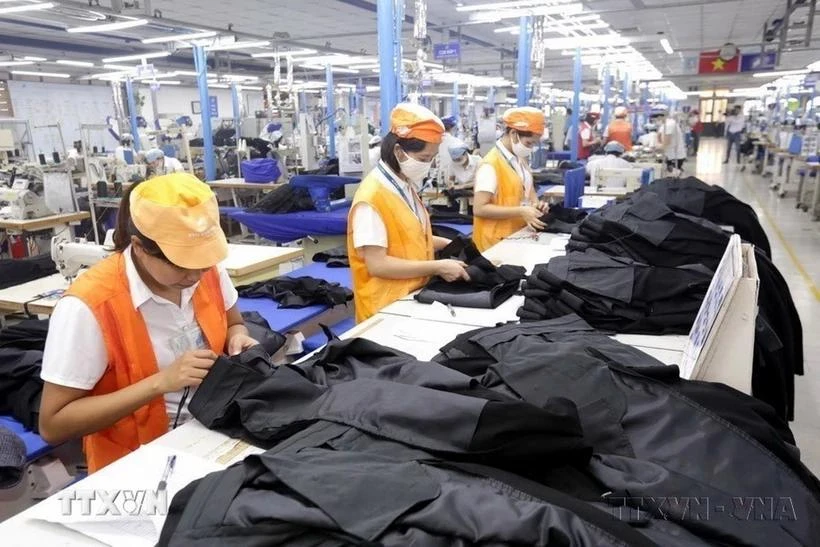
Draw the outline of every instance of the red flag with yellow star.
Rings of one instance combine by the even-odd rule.
[[[735,55],[735,57],[729,60],[722,59],[718,50],[715,51],[701,52],[699,58],[699,67],[698,74],[738,73],[740,62],[740,55]]]

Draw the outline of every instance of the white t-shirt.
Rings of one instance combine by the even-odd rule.
[[[668,160],[676,160],[685,159],[687,155],[685,139],[678,123],[674,118],[667,118],[664,125],[664,151]]]
[[[439,147],[439,169],[444,181],[448,181],[451,174],[451,168],[453,161],[450,155],[449,148],[461,144],[460,140],[448,132],[446,132]]]
[[[453,176],[455,177],[455,182],[458,186],[475,182],[476,174],[481,163],[482,158],[476,155],[468,155],[468,163],[466,167],[463,167],[454,161],[451,167]]]
[[[164,165],[165,173],[167,174],[180,172],[184,172],[184,168],[182,163],[178,159],[170,157],[164,157]]]
[[[90,391],[104,375],[108,362],[107,352],[101,328],[90,308],[79,298],[67,296],[59,301],[51,318],[43,356],[41,377],[44,381],[63,386]],[[185,352],[206,347],[201,330],[195,320],[192,298],[197,285],[182,290],[180,306],[153,294],[139,275],[134,264],[130,246],[124,251],[125,269],[134,307],[142,316],[146,324],[159,369],[166,368]],[[220,284],[226,310],[232,308],[238,300],[238,295],[226,270],[219,266]],[[179,391],[164,395],[168,415],[172,424],[183,392]],[[180,417],[180,423],[190,418],[186,403]],[[193,396],[193,387],[187,401]]]
[[[497,177],[495,170],[490,164],[482,163],[477,170],[474,189],[475,192],[488,192],[494,195],[497,193],[498,184]],[[532,173],[522,165],[519,159],[510,152],[498,141],[496,145],[501,152],[502,156],[511,164],[521,180],[524,187],[524,194],[527,200],[533,187],[533,182]]]
[[[352,220],[352,227],[354,248],[359,249],[366,246],[388,248],[388,239],[386,226],[379,213],[368,203],[359,203],[354,210]],[[420,200],[410,186],[395,174],[385,163],[380,161],[379,164],[392,176],[394,181],[399,185],[400,191],[388,180],[378,167],[373,171],[383,186],[390,191],[401,197],[406,207],[410,208],[422,224],[426,225],[428,217]],[[407,202],[413,203],[415,207],[408,207]]]
[[[744,130],[746,125],[745,118],[741,115],[735,116],[733,115],[726,118],[726,129],[727,133],[739,133]]]

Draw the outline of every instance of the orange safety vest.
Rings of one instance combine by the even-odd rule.
[[[482,164],[489,164],[495,171],[497,182],[497,189],[491,204],[507,207],[519,207],[523,201],[524,195],[523,182],[516,171],[502,154],[496,145],[484,158]],[[483,251],[526,226],[526,222],[522,218],[496,219],[487,219],[474,215],[473,239],[479,251]]]
[[[353,238],[353,214],[358,204],[367,203],[379,214],[386,227],[388,243],[387,256],[409,260],[422,261],[434,259],[433,237],[430,220],[422,204],[417,204],[426,217],[424,226],[400,196],[384,187],[377,173],[374,169],[361,183],[355,194],[348,218],[347,246],[352,275],[356,321],[359,323],[376,314],[383,308],[395,301],[400,299],[426,284],[429,278],[425,277],[406,279],[389,279],[372,276],[368,270],[365,261],[354,247]]]
[[[108,356],[107,369],[91,392],[92,396],[108,394],[132,385],[158,372],[158,366],[147,327],[139,311],[134,308],[125,268],[125,259],[121,253],[116,253],[85,272],[69,288],[65,294],[79,298],[91,309],[101,328]],[[108,428],[85,436],[83,445],[89,472],[94,472],[168,432],[168,420],[164,397],[159,396]],[[193,295],[195,317],[212,351],[219,354],[224,351],[227,333],[227,318],[217,270],[212,268],[203,275]]]
[[[608,128],[608,138],[607,142],[615,141],[623,145],[626,151],[631,151],[633,146],[632,139],[632,126],[628,121],[621,119],[615,119],[610,124]]]

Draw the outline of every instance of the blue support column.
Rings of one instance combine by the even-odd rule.
[[[517,106],[527,106],[531,76],[530,68],[531,64],[532,34],[530,30],[530,17],[523,15],[520,19],[520,26],[518,52],[518,58],[517,81],[518,85],[517,92]]]
[[[610,96],[612,81],[610,73],[609,66],[605,64],[604,71],[604,79],[603,83],[604,87],[603,101],[604,101],[602,112],[602,127],[608,127],[611,113]]]
[[[378,0],[377,9],[378,48],[380,71],[380,116],[381,134],[386,135],[390,129],[390,113],[398,102],[398,83],[400,76],[397,72],[395,60],[396,56],[396,51],[394,39],[394,0]]]
[[[302,113],[307,114],[308,110],[307,99],[307,95],[305,91],[300,91],[299,94],[299,102],[301,106],[301,109]]]
[[[453,95],[451,109],[451,115],[455,117],[458,124],[460,120],[459,92],[459,86],[458,82],[453,82]]]
[[[241,114],[239,96],[239,94],[236,83],[231,83],[231,93],[233,114],[235,131],[235,137],[237,145],[239,144],[241,136]]]
[[[126,92],[128,104],[130,120],[131,130],[134,140],[134,150],[139,153],[141,146],[138,124],[137,123],[137,114],[135,97],[131,78],[130,77],[126,79]]]
[[[326,68],[327,90],[327,107],[328,143],[328,158],[336,158],[336,134],[335,111],[335,100],[332,66],[328,64]]]
[[[578,160],[579,146],[578,138],[579,132],[580,104],[580,96],[582,84],[582,74],[581,49],[577,48],[574,60],[573,81],[573,111],[571,123],[571,133],[570,144],[571,160],[574,162]]]
[[[212,181],[216,179],[216,172],[215,155],[213,143],[209,102],[207,78],[207,55],[204,47],[194,45],[193,50],[194,60],[197,77],[200,99],[201,119],[204,153],[205,181]]]

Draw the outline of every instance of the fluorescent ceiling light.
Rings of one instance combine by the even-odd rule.
[[[38,11],[50,9],[56,6],[54,3],[49,2],[47,3],[39,3],[22,5],[18,6],[4,7],[0,8],[0,14],[9,14],[26,12],[33,11]]]
[[[758,88],[736,88],[738,89],[733,89],[731,93],[737,94],[760,95],[765,94],[765,90]]]
[[[609,28],[609,24],[601,20],[599,14],[584,14],[576,16],[552,21],[542,27],[545,32],[564,32],[573,30],[577,31],[604,28]],[[520,24],[512,26],[494,29],[494,33],[510,33],[517,34],[520,30]]]
[[[23,59],[25,61],[44,62],[48,60],[45,58],[34,56],[24,56]]]
[[[295,60],[299,63],[314,65],[352,65],[356,64],[377,63],[378,61],[377,57],[363,56],[353,56],[341,54],[334,54],[332,55],[326,55],[309,57],[297,59]]]
[[[168,80],[156,79],[158,80],[142,82],[143,85],[150,85],[154,84],[165,85],[181,85],[182,83],[181,81],[177,80]]]
[[[588,49],[591,48],[629,46],[629,40],[616,33],[610,33],[591,36],[578,36],[543,40],[544,47],[551,50],[558,50],[576,48]]]
[[[193,33],[174,35],[144,39],[142,41],[143,44],[163,43],[199,39],[213,37],[217,35],[217,32],[213,31],[202,31]]]
[[[144,19],[127,19],[125,20],[97,25],[93,25],[69,28],[65,30],[70,33],[82,33],[105,32],[109,31],[120,30],[142,26],[148,24],[148,20]]]
[[[18,71],[12,70],[11,73],[15,75],[40,76],[39,77],[65,78],[70,78],[71,76],[70,74],[60,73],[39,72],[31,71]]]
[[[668,39],[664,38],[660,40],[660,43],[664,50],[667,54],[671,55],[675,52],[674,51]]]
[[[208,87],[213,88],[228,89],[230,86],[228,84],[208,83]]]
[[[811,71],[808,69],[803,69],[799,70],[791,70],[771,72],[765,72],[752,74],[754,78],[764,78],[784,76],[800,75],[809,73]]]
[[[228,43],[212,46],[204,46],[209,51],[223,51],[264,47],[270,46],[270,41],[251,41],[243,42],[239,41],[239,42]]]
[[[34,61],[0,61],[0,67],[19,66],[29,65],[34,64]]]
[[[475,23],[491,23],[500,21],[504,19],[513,19],[525,16],[577,15],[583,13],[584,9],[583,5],[578,3],[513,9],[511,5],[508,5],[503,9],[491,11],[480,11],[470,15],[469,21]]]
[[[255,86],[248,86],[242,85],[238,87],[241,89],[239,90],[246,91],[261,91],[265,88],[261,87]]]
[[[195,77],[198,76],[198,72],[194,71],[174,71],[176,75],[187,76]]]
[[[820,70],[820,61],[817,61],[807,66],[807,68],[813,72],[816,71]],[[30,58],[25,58],[28,59]]]
[[[91,62],[79,61],[61,59],[56,61],[57,64],[72,66],[83,67],[93,67],[94,63]]]
[[[358,74],[358,70],[356,70],[330,65],[333,72],[343,73],[350,74]],[[327,66],[323,65],[306,64],[300,64],[301,67],[306,69],[313,70],[317,70],[321,71],[326,70]]]
[[[171,55],[171,53],[167,51],[160,51],[158,52],[150,52],[138,54],[116,57],[103,59],[103,63],[107,64],[110,63],[115,63],[127,61],[136,61],[144,59],[150,59],[167,57]]]
[[[278,52],[271,52],[255,53],[250,56],[254,58],[259,58],[276,57],[276,55],[280,55],[282,57],[302,55],[311,55],[317,53],[317,50],[311,49],[297,49],[293,50],[283,50]]]
[[[349,65],[348,68],[355,70],[365,70],[376,69],[380,67],[380,65],[376,63],[372,64],[354,65]]]
[[[109,69],[117,71],[128,71],[128,72],[136,70],[136,67],[132,66],[123,65],[115,64],[104,64],[103,67]]]
[[[483,11],[506,9],[523,8],[541,6],[558,2],[566,2],[569,0],[557,0],[553,1],[543,0],[513,0],[515,1],[489,3],[472,5],[457,5],[456,10],[460,12]]]

